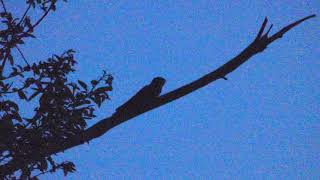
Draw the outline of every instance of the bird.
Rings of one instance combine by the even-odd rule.
[[[151,82],[151,83],[145,86],[141,89],[132,97],[126,102],[122,105],[116,109],[115,115],[126,115],[138,112],[145,109],[153,103],[159,96],[166,81],[163,77],[155,77]]]

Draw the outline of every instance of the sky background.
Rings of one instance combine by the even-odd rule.
[[[320,72],[320,46],[319,16],[306,22],[290,31],[280,40],[273,43],[263,53],[256,55],[234,72],[228,75],[228,81],[219,80],[185,97],[135,118],[113,129],[101,137],[85,145],[78,146],[56,156],[56,160],[69,160],[75,162],[78,171],[64,178],[61,172],[42,176],[41,179],[320,179]],[[56,12],[50,14],[36,30],[37,39],[31,40],[21,48],[30,62],[42,60],[71,48],[75,50],[78,63],[76,72],[69,77],[73,79],[82,79],[87,82],[99,76],[104,68],[114,76],[114,90],[111,94],[111,101],[106,102],[97,112],[98,117],[88,124],[92,124],[112,114],[116,108],[128,99],[156,76],[161,76],[168,80],[162,92],[170,91],[194,80],[218,67],[236,55],[253,40],[265,16],[274,24],[273,32],[294,21],[311,14],[320,14],[320,1],[309,1],[286,0],[280,1],[224,1],[206,1],[202,0],[192,1],[151,1],[77,0],[59,4]],[[23,0],[7,0],[6,8],[21,16],[26,6]],[[24,111],[32,110],[25,106]]]

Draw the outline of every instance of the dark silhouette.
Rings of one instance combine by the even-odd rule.
[[[6,9],[4,1],[0,0],[3,10],[0,14],[1,23],[0,38],[0,168],[0,179],[13,179],[17,177],[21,179],[35,179],[39,175],[48,172],[54,172],[60,169],[66,174],[75,170],[75,165],[71,162],[57,162],[46,152],[53,148],[66,143],[66,140],[78,135],[82,136],[85,129],[87,127],[86,120],[94,118],[94,104],[100,106],[104,101],[108,99],[108,92],[112,90],[112,76],[108,74],[104,71],[101,76],[94,80],[88,86],[84,81],[72,82],[68,81],[67,76],[69,73],[75,71],[74,66],[77,63],[73,56],[74,50],[68,50],[60,55],[54,55],[47,59],[37,63],[29,64],[19,46],[24,44],[25,39],[30,38],[36,38],[33,34],[35,28],[40,24],[50,11],[55,11],[57,0],[45,1],[41,0],[37,1],[30,0],[26,1],[28,7],[21,18],[16,18]],[[30,109],[33,114],[30,118],[20,114],[21,102],[39,101],[38,105],[34,109]],[[43,14],[37,21],[33,22],[27,13],[33,8],[42,8]],[[19,53],[21,57],[13,57],[13,51]],[[12,101],[15,97],[20,98],[20,101]],[[42,173],[36,175],[37,171]],[[20,172],[14,173],[17,169]],[[14,166],[9,165],[14,162]]]
[[[148,107],[152,105],[159,96],[165,83],[165,79],[161,77],[155,77],[150,84],[145,86],[126,102],[122,105],[116,109],[116,113],[113,115],[118,116],[116,115],[124,116],[132,114],[139,112],[141,112]]]
[[[0,31],[0,159],[0,179],[13,179],[17,177],[21,179],[36,179],[39,175],[49,172],[55,172],[60,169],[66,174],[75,171],[75,166],[71,161],[57,162],[51,156],[57,153],[90,141],[102,135],[118,125],[141,114],[180,98],[201,88],[218,79],[226,79],[226,75],[233,71],[255,54],[262,52],[272,42],[280,38],[288,31],[308,19],[315,17],[315,15],[308,16],[284,27],[273,35],[269,36],[272,24],[265,34],[264,32],[268,21],[265,19],[256,37],[251,44],[235,57],[217,69],[192,82],[160,96],[161,91],[166,79],[160,77],[154,78],[151,83],[143,88],[124,104],[117,108],[115,113],[110,117],[103,119],[91,127],[87,127],[86,120],[94,118],[94,105],[100,106],[105,100],[109,99],[108,92],[112,90],[112,76],[103,71],[102,75],[88,84],[80,80],[73,82],[68,81],[67,76],[70,72],[75,71],[74,66],[76,62],[73,50],[68,50],[60,55],[55,55],[37,63],[29,64],[19,46],[23,44],[26,38],[36,38],[33,34],[35,29],[51,11],[55,11],[58,0],[30,0],[26,1],[28,7],[21,18],[16,18],[6,9],[4,1],[0,0],[3,10],[0,14],[2,25]],[[34,109],[32,117],[24,117],[19,111],[19,102],[14,102],[11,95],[16,95],[22,102],[39,101],[38,106]],[[39,8],[43,11],[43,15],[33,22],[27,13],[33,8]],[[21,62],[18,61],[19,57],[13,57],[12,51],[16,51],[20,54]],[[16,81],[18,76],[20,80]]]

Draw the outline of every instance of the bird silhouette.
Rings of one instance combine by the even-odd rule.
[[[135,95],[122,105],[116,109],[115,115],[126,115],[138,112],[145,109],[146,108],[152,104],[159,96],[161,94],[162,88],[164,85],[166,80],[164,78],[160,77],[155,77],[151,82],[151,83],[145,86],[136,93]]]

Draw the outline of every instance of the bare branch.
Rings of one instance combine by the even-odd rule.
[[[201,88],[218,79],[223,77],[234,70],[249,59],[249,58],[265,49],[266,47],[266,42],[262,39],[258,39],[253,42],[238,55],[214,71],[205,75],[197,80],[194,81],[177,89],[167,93],[159,97],[158,101],[146,109],[139,112],[135,114],[121,116],[121,117],[114,116],[104,119],[86,130],[85,132],[86,136],[84,140],[79,140],[79,138],[74,138],[75,141],[66,143],[66,147],[68,148],[72,147],[74,142],[79,143],[92,140],[94,138],[98,137],[106,132],[110,129],[134,117],[168,103],[186,95]],[[302,22],[310,18],[312,16],[308,16],[309,18],[305,18],[294,23],[293,22],[294,26],[291,24],[284,28],[285,30],[289,26],[290,29]],[[266,19],[260,29],[264,30],[266,23]],[[259,36],[262,37],[262,32]],[[58,150],[53,153],[59,152]],[[264,49],[258,49],[262,47]]]
[[[18,24],[21,24],[22,23],[30,8],[31,8],[31,4],[30,4],[24,13],[20,20]]]
[[[258,35],[257,33],[256,39],[262,38],[261,37],[263,33],[265,28],[268,21],[267,16],[264,20],[264,21],[262,25],[259,30]]]
[[[50,9],[51,11],[54,5],[54,3],[52,3],[42,16],[40,18],[32,27],[32,29],[33,29],[41,23],[43,19],[47,16],[50,11]]]
[[[17,45],[16,44],[16,48],[24,61],[28,66],[29,64],[25,57],[23,53]]]
[[[314,14],[309,16],[308,16],[293,23],[283,28],[279,31],[273,35],[268,39],[268,44],[269,44],[276,40],[277,39],[281,38],[284,34],[294,27],[307,20],[311,18],[316,17],[316,15]]]
[[[4,12],[7,13],[7,11],[3,0],[1,0],[1,2]]]

